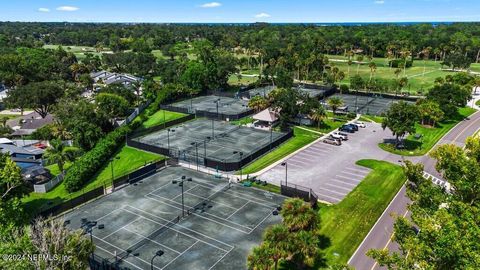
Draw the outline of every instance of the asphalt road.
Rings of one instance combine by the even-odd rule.
[[[407,204],[410,202],[406,195],[405,185],[402,188],[387,208],[359,247],[350,259],[348,263],[356,269],[361,270],[386,269],[384,267],[380,267],[375,261],[365,255],[366,252],[371,249],[380,249],[387,248],[392,251],[398,250],[397,244],[391,241],[394,221],[392,214],[400,216],[406,216],[410,213],[407,210]],[[474,134],[480,127],[480,111],[471,116],[469,120],[464,120],[456,126],[439,141],[437,145],[452,143],[459,146],[464,146],[466,138]],[[417,162],[419,161],[424,164],[424,170],[434,176],[441,178],[441,175],[435,170],[435,161],[427,155],[420,158],[412,158],[412,161]]]

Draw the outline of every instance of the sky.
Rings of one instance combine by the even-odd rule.
[[[83,0],[0,0],[0,21],[29,21],[50,22],[59,21],[82,22],[136,22],[173,23],[177,22],[210,23],[289,22],[293,23],[306,22],[328,23],[341,22],[410,22],[461,21],[480,21],[480,0],[211,0]]]

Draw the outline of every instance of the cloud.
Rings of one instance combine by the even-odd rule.
[[[38,11],[41,12],[50,12],[50,9],[46,8],[39,8]]]
[[[261,13],[257,14],[256,13],[255,18],[267,18],[271,17],[271,15],[263,12]]]
[[[383,4],[386,2],[383,0],[377,0],[373,3],[378,4]]]
[[[72,12],[70,11],[75,11],[79,10],[79,8],[74,6],[61,6],[56,8],[58,9],[56,10],[61,11],[67,11]]]
[[[218,2],[211,2],[203,4],[199,7],[206,8],[214,8],[222,6],[222,4]]]

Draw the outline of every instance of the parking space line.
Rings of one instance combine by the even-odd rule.
[[[306,162],[306,164],[310,164],[312,161],[312,159],[310,158],[304,157],[297,155],[291,158],[295,160],[297,159],[301,159],[299,160],[302,161]]]
[[[359,172],[363,173],[368,174],[371,172],[360,168],[354,168],[356,167],[350,168],[352,167],[347,167],[343,169],[355,172]]]
[[[335,188],[337,188],[342,189],[348,192],[351,192],[352,189],[346,187],[342,187],[338,185],[332,184],[327,182],[327,183],[324,184],[332,187]]]
[[[335,191],[333,191],[328,189],[322,188],[318,188],[325,191],[328,193],[332,193],[337,194],[344,197],[346,194]]]
[[[316,194],[320,197],[324,197],[328,198],[336,203],[337,202],[339,202],[343,199],[332,197],[328,195],[318,193]]]
[[[296,166],[300,168],[303,168],[308,167],[309,164],[301,161],[300,160],[290,159],[287,161],[289,167],[291,165]]]
[[[357,176],[361,175],[363,179],[367,174],[362,175],[361,173],[354,173],[345,171],[341,171],[343,172],[340,172],[340,174],[347,174],[355,176],[359,177]]]
[[[334,179],[329,180],[331,181],[346,185],[347,185],[353,188],[357,186],[357,184],[354,184],[342,181],[338,179],[332,178]]]
[[[354,178],[340,175],[336,175],[335,177],[342,178],[346,180],[350,183],[354,183],[357,184],[361,182],[361,180],[358,180]]]
[[[321,153],[311,153],[304,151],[300,153],[299,153],[293,157],[301,157],[306,156],[308,158],[317,158],[321,155],[325,155]]]

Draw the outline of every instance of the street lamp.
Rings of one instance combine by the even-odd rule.
[[[219,103],[221,99],[219,98],[213,102],[217,105],[216,106],[217,120],[219,117]]]
[[[113,186],[114,178],[114,162],[115,160],[119,160],[121,158],[118,156],[114,157],[116,158],[112,158],[110,159],[111,167],[111,176],[112,184]]]
[[[181,187],[182,203],[182,217],[185,217],[184,202],[184,182],[187,181],[191,182],[192,180],[192,178],[186,178],[186,176],[182,176],[181,179],[181,181],[176,180],[172,180],[172,184],[177,184]]]
[[[94,246],[93,239],[93,228],[97,225],[97,221],[89,221],[85,219],[86,220],[82,220],[81,228],[83,229],[85,233],[89,233],[92,246],[93,244]],[[94,257],[94,252],[92,248],[92,252],[91,254],[92,258],[91,262],[93,263]]]
[[[153,270],[154,269],[153,264],[154,259],[157,257],[159,257],[163,255],[164,253],[164,251],[163,250],[160,250],[156,251],[154,256],[152,257],[151,262],[151,270]]]
[[[167,147],[169,152],[170,150],[170,144],[169,135],[171,131],[172,133],[175,132],[175,129],[169,129],[171,128],[167,129]]]
[[[280,164],[285,167],[285,186],[288,186],[287,180],[289,179],[287,179],[288,173],[288,165],[287,161],[285,161],[282,163]]]

